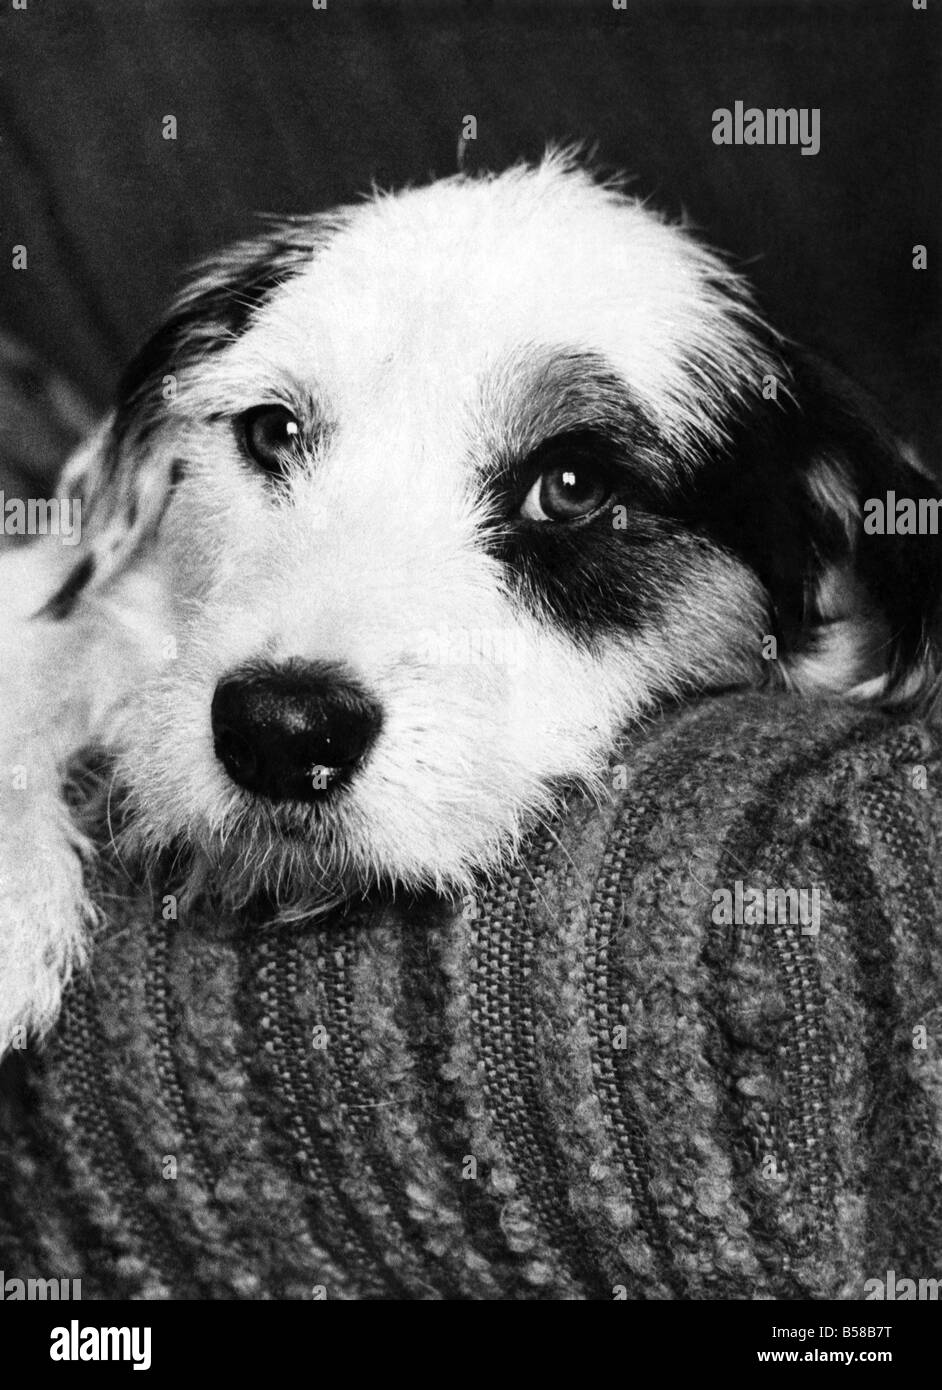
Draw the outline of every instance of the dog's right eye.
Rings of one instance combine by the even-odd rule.
[[[611,465],[607,457],[610,452],[608,442],[589,431],[580,431],[550,439],[531,456],[531,466],[536,468],[536,478],[519,508],[519,515],[526,520],[544,523],[562,523],[583,521],[598,512],[612,493]]]
[[[260,405],[249,410],[240,417],[241,431],[246,450],[255,463],[269,473],[280,474],[296,452],[301,439],[301,427],[297,419],[289,409],[281,405]]]

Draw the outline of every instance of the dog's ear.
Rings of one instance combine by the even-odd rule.
[[[187,284],[132,359],[118,383],[114,410],[66,465],[59,483],[60,497],[82,500],[84,541],[64,604],[83,581],[99,588],[134,563],[156,535],[168,501],[185,468],[173,426],[177,398],[191,368],[203,364],[242,335],[272,294],[310,261],[315,249],[341,218],[337,215],[272,221],[262,235],[238,243],[197,266]]]
[[[777,660],[768,665],[796,690],[840,693],[863,699],[916,703],[932,694],[938,668],[938,621],[942,592],[942,548],[939,488],[885,427],[874,404],[837,371],[808,354],[794,354],[778,378],[765,378],[762,396],[730,429],[728,447],[715,453],[696,485],[710,535],[745,560],[760,578],[770,599],[771,635],[775,637]]]

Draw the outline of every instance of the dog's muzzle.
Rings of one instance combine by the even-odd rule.
[[[364,759],[379,732],[382,720],[381,708],[340,667],[292,662],[282,667],[250,668],[232,673],[218,684],[212,701],[211,716],[215,753],[233,781],[247,790],[274,801],[319,801],[341,785]]]

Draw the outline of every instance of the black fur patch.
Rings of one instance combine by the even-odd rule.
[[[615,631],[631,632],[659,624],[682,582],[685,551],[699,544],[668,518],[639,508],[625,492],[615,496],[615,505],[625,505],[626,526],[615,529],[613,507],[606,508],[587,524],[571,525],[523,521],[512,527],[499,544],[498,552],[508,569],[512,585],[521,600],[540,616],[548,612],[574,639],[591,647],[594,640]]]
[[[870,402],[839,374],[807,355],[796,355],[785,369],[778,400],[755,399],[731,408],[725,445],[702,448],[700,461],[692,467],[673,457],[622,389],[620,426],[598,432],[599,457],[616,463],[613,505],[623,507],[623,526],[615,528],[608,510],[583,523],[530,522],[515,516],[522,495],[539,464],[540,448],[527,458],[506,460],[490,484],[500,493],[491,546],[508,567],[510,581],[525,603],[548,614],[577,640],[590,643],[597,634],[658,624],[682,588],[686,558],[703,547],[733,555],[758,577],[769,597],[769,630],[779,637],[782,656],[810,650],[823,621],[815,600],[821,579],[831,566],[850,566],[891,634],[886,652],[877,653],[893,683],[924,654],[942,599],[942,539],[931,536],[864,535],[862,527],[862,502],[890,491],[915,499],[937,497],[938,489],[907,462]],[[843,515],[816,496],[812,480],[823,463],[835,466],[846,479],[849,506]],[[618,398],[610,382],[595,398],[616,405]],[[855,514],[852,537],[844,527],[848,512]],[[540,410],[540,419],[549,424],[553,413]]]
[[[482,431],[484,454],[481,470],[485,482],[501,481],[530,467],[535,453],[555,436],[594,434],[601,448],[617,451],[621,464],[634,468],[638,483],[652,489],[672,476],[670,453],[658,430],[637,403],[625,381],[597,353],[535,347],[503,364],[484,385]]]
[[[119,382],[114,437],[117,446],[133,434],[136,440],[145,440],[165,413],[164,377],[181,375],[190,366],[227,347],[249,327],[253,317],[281,285],[309,264],[317,246],[323,243],[326,223],[314,216],[281,222],[257,239],[243,242],[197,268],[197,279],[178,298],[165,319],[129,363]]]
[[[895,680],[921,655],[942,595],[942,545],[936,536],[865,536],[862,527],[862,506],[867,497],[883,497],[888,489],[915,499],[938,496],[938,489],[907,462],[872,402],[839,372],[808,354],[795,354],[790,364],[790,397],[780,394],[778,401],[758,399],[748,415],[732,423],[729,447],[713,452],[683,491],[676,513],[686,528],[702,533],[742,559],[759,577],[770,596],[775,626],[787,653],[801,653],[821,619],[814,600],[819,581],[830,566],[849,565],[888,624],[890,639],[885,668]],[[839,512],[822,505],[813,488],[814,472],[824,466],[836,467],[847,480],[847,499],[858,516],[850,539]]]
[[[702,547],[703,541],[686,535],[671,511],[685,467],[633,397],[628,385],[595,354],[533,349],[526,360],[501,373],[491,401],[485,390],[487,462],[482,470],[482,486],[493,520],[487,536],[488,547],[504,564],[514,591],[537,615],[549,614],[576,639],[587,643],[612,630],[631,630],[658,622],[682,578],[684,547]],[[564,524],[520,518],[519,505],[542,469],[548,446],[557,460],[568,439],[581,460],[594,460],[612,482],[611,503],[591,519]]]
[[[70,616],[81,593],[91,580],[95,572],[96,564],[94,554],[87,554],[73,570],[66,581],[57,592],[38,613],[36,617],[47,617],[57,622]]]

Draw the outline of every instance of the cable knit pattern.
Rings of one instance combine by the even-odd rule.
[[[458,906],[437,900],[353,903],[327,923],[273,926],[250,919],[163,921],[160,888],[143,895],[113,866],[103,870],[99,896],[111,922],[45,1051],[20,1054],[7,1063],[0,1142],[0,1265],[9,1277],[81,1277],[85,1298],[575,1299],[862,1298],[867,1278],[942,1275],[942,931],[939,924],[940,767],[934,737],[923,728],[851,708],[743,693],[667,713],[613,758],[614,795],[600,808],[574,793],[556,822],[533,833],[515,867]],[[811,936],[797,923],[717,924],[713,890],[745,887],[820,889],[820,932]]]

